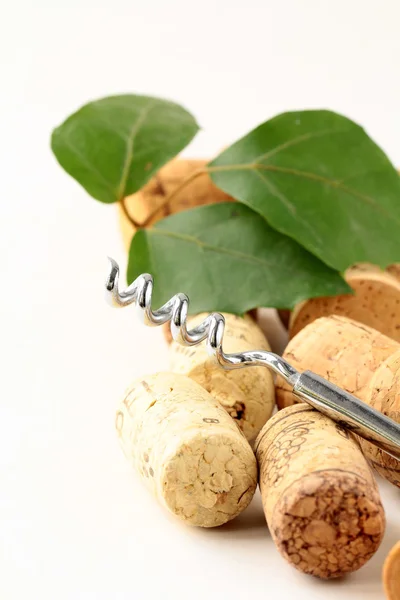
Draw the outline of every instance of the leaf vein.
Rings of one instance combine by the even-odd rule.
[[[311,172],[302,171],[297,169],[272,165],[267,165],[259,163],[250,163],[246,164],[214,166],[208,167],[208,173],[236,170],[245,170],[256,171],[257,169],[280,173],[284,173],[295,176],[304,178],[313,181],[326,184],[330,187],[343,190],[342,191],[371,205],[379,212],[386,215],[400,223],[400,218],[392,213],[388,214],[381,205],[377,203],[376,199],[351,188],[341,184],[340,180],[333,180]]]
[[[261,161],[265,159],[268,159],[277,154],[282,150],[286,149],[299,143],[318,137],[320,137],[334,133],[343,133],[344,130],[336,129],[328,129],[315,132],[311,131],[291,139],[279,145],[265,153],[255,158],[255,162]]]
[[[204,242],[188,234],[185,234],[158,229],[155,228],[147,230],[150,235],[157,235],[172,238],[194,244],[200,248],[203,252],[207,250],[235,257],[267,267],[275,267],[276,263],[264,259],[253,255],[249,255],[233,249],[220,247]],[[289,267],[285,267],[285,265],[279,265],[285,270],[292,271]]]
[[[151,111],[157,102],[153,101],[148,104],[142,111],[138,118],[130,130],[127,141],[127,147],[120,182],[118,186],[118,193],[117,191],[118,200],[121,200],[125,195],[125,190],[130,168],[134,154],[134,141],[140,129]]]
[[[297,207],[290,202],[286,195],[281,192],[278,187],[271,182],[268,178],[262,175],[262,172],[256,169],[254,172],[259,176],[269,189],[271,194],[287,206],[288,209],[292,214],[309,232],[310,236],[312,236],[317,242],[322,243],[320,236],[318,236],[316,232],[310,225],[307,220],[304,220],[301,216],[297,214]]]

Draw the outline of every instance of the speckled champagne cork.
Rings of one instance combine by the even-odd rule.
[[[254,367],[235,370],[224,370],[208,355],[205,343],[194,347],[188,347],[182,346],[176,342],[172,342],[170,349],[170,366],[172,371],[189,376],[210,393],[227,411],[231,417],[235,419],[248,440],[254,440],[264,424],[271,415],[275,404],[275,394],[272,373],[264,367]],[[250,316],[241,317],[224,313],[226,324],[223,340],[223,348],[226,353],[239,352],[250,350],[270,350],[269,345],[262,331]],[[201,314],[188,320],[188,328],[192,328],[206,318],[207,314]]]
[[[371,380],[369,391],[366,401],[371,406],[397,422],[400,422],[400,350],[388,358],[376,371]],[[361,447],[365,455],[380,474],[396,486],[400,487],[400,462],[374,445],[360,438]],[[400,565],[399,567],[399,579],[400,577]]]
[[[385,518],[377,486],[368,463],[363,456],[356,440],[337,424],[317,411],[303,404],[289,407],[278,413],[264,426],[257,439],[255,448],[260,471],[260,485],[264,511],[271,534],[278,549],[287,561],[301,571],[322,578],[335,578],[358,569],[370,559],[379,546],[385,529]]]
[[[400,540],[390,551],[385,561],[383,569],[383,581],[385,593],[388,600],[400,600]]]
[[[385,271],[376,266],[361,264],[348,269],[346,273],[346,280],[353,289],[355,294],[350,294],[309,299],[297,305],[290,315],[289,334],[292,338],[307,325],[318,318],[334,314],[347,317],[363,323],[400,342],[400,280],[394,272]]]
[[[377,369],[387,358],[400,349],[400,345],[394,340],[365,325],[346,318],[333,315],[316,320],[299,332],[289,343],[283,355],[293,367],[300,371],[310,370],[358,397],[362,400],[367,401],[371,379]],[[297,402],[291,391],[291,387],[278,376],[276,386],[276,398],[279,409]]]
[[[116,417],[116,428],[126,456],[159,501],[173,513],[189,524],[206,527],[218,526],[232,519],[247,507],[254,494],[257,483],[257,467],[254,454],[236,424],[214,399],[199,385],[190,379],[180,375],[169,373],[159,373],[135,381],[129,389],[119,407]]]

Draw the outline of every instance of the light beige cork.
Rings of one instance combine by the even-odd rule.
[[[170,322],[169,322],[162,324],[162,329],[165,340],[169,346],[172,343],[173,339],[170,327]],[[258,311],[258,309],[252,309],[246,313],[246,315],[250,316],[257,325],[258,325],[264,336],[266,336],[263,331],[261,326],[259,322]],[[195,315],[191,317],[193,319]]]
[[[116,428],[125,454],[160,503],[188,524],[206,527],[218,526],[232,519],[245,509],[253,497],[257,483],[257,466],[254,454],[237,425],[213,398],[199,385],[190,379],[173,373],[159,373],[136,380],[128,390],[116,413]]]
[[[370,383],[368,395],[366,399],[367,403],[374,408],[397,422],[400,422],[400,349],[393,354],[377,369],[372,378]],[[381,475],[398,487],[400,487],[400,462],[375,446],[360,438],[361,447],[364,453],[377,471]]]
[[[359,265],[347,270],[345,278],[354,291],[354,294],[315,298],[304,301],[295,307],[291,314],[289,324],[289,334],[292,338],[307,325],[318,318],[334,314],[351,318],[369,326],[400,342],[400,279],[393,273],[372,265]]]
[[[293,367],[301,371],[310,370],[325,378],[364,401],[368,401],[369,387],[373,375],[380,365],[391,355],[400,349],[400,345],[396,341],[361,323],[339,316],[333,315],[329,317],[323,317],[311,323],[299,332],[289,343],[283,355]],[[288,384],[278,377],[276,384],[276,398],[279,409],[297,402]]]
[[[387,600],[400,600],[400,540],[390,551],[385,561],[383,569],[383,584]]]
[[[249,441],[254,440],[262,427],[271,415],[275,404],[275,393],[272,373],[264,367],[254,367],[235,370],[225,370],[208,355],[205,343],[197,346],[185,347],[176,342],[172,342],[170,346],[170,367],[172,371],[189,377],[198,383],[214,397],[237,423]],[[249,315],[242,317],[224,313],[226,325],[223,340],[223,348],[226,353],[240,352],[248,350],[270,350],[269,345],[262,331]],[[207,315],[203,313],[188,320],[188,328],[192,328],[201,322]]]
[[[285,559],[302,572],[322,578],[334,578],[359,569],[371,558],[380,545],[385,527],[385,517],[377,486],[370,468],[362,453],[356,440],[342,428],[317,411],[303,404],[289,407],[275,415],[264,427],[257,438],[255,449],[260,471],[260,487],[265,515],[273,539],[278,549]]]
[[[234,200],[215,186],[206,172],[191,181],[165,204],[165,199],[181,185],[183,181],[192,176],[197,171],[204,169],[208,161],[204,160],[184,159],[174,159],[161,168],[155,176],[138,192],[125,198],[125,205],[128,213],[140,227],[148,219],[147,227],[169,215],[197,206]],[[131,240],[135,231],[135,227],[128,219],[119,203],[118,204],[119,218],[121,231],[125,248],[129,250]]]

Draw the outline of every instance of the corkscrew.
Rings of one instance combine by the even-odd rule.
[[[265,366],[281,376],[291,387],[294,395],[356,434],[373,443],[396,459],[400,459],[400,425],[327,380],[310,371],[298,372],[284,358],[271,352],[258,350],[226,354],[222,346],[225,324],[224,316],[216,312],[210,314],[195,328],[188,330],[187,325],[189,299],[184,293],[178,293],[157,310],[152,310],[153,277],[149,274],[142,274],[124,290],[119,290],[119,267],[116,261],[110,258],[110,268],[106,283],[107,298],[113,306],[122,307],[132,304],[136,307],[138,315],[145,325],[156,326],[169,322],[173,339],[182,345],[193,346],[205,341],[209,355],[214,357],[224,369],[234,369],[253,366]]]

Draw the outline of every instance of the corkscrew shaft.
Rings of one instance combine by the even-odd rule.
[[[271,352],[258,350],[228,354],[224,353],[222,345],[225,325],[224,317],[218,313],[212,313],[205,318],[203,322],[191,330],[186,329],[189,304],[189,299],[184,293],[178,293],[157,310],[152,310],[153,277],[148,274],[141,274],[126,290],[119,291],[119,265],[110,257],[110,269],[106,282],[106,290],[107,298],[113,306],[121,307],[133,304],[136,308],[138,315],[144,324],[151,326],[158,326],[169,322],[173,339],[183,345],[194,346],[206,340],[208,353],[215,358],[224,369],[234,369],[252,366],[265,366],[281,376],[292,386],[294,395],[341,424],[341,425],[375,444],[396,458],[400,460],[400,425],[348,393],[310,371],[300,373],[281,357]]]

